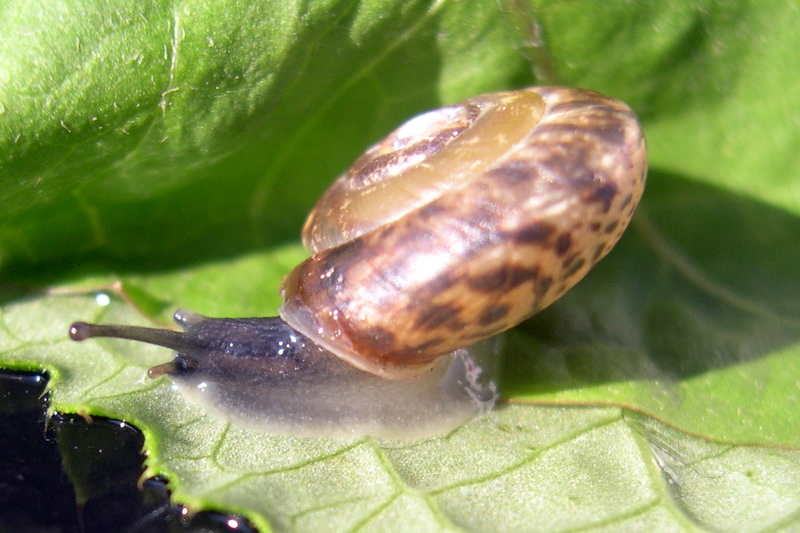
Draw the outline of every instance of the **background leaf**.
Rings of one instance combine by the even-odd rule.
[[[514,1],[225,2],[108,4],[87,1],[38,3],[16,0],[0,5],[0,273],[4,281],[0,356],[7,367],[48,370],[55,409],[123,418],[144,430],[150,471],[168,475],[175,499],[196,508],[220,508],[245,513],[264,529],[543,530],[765,530],[796,529],[800,515],[799,483],[800,315],[800,172],[795,155],[800,147],[797,12],[791,5],[757,5],[745,1],[657,3]],[[301,439],[248,432],[220,424],[185,402],[165,381],[144,381],[144,369],[169,357],[163,350],[110,340],[78,345],[65,340],[71,319],[126,323],[165,322],[178,304],[212,316],[274,314],[279,280],[304,254],[297,243],[298,227],[321,190],[367,146],[415,113],[479,93],[538,82],[584,86],[626,100],[639,112],[648,137],[651,165],[648,188],[633,226],[615,251],[572,293],[507,336],[502,392],[508,404],[448,436],[411,443]]]

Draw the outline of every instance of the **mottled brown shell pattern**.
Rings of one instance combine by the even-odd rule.
[[[294,328],[356,367],[390,379],[411,378],[427,370],[440,355],[511,328],[559,298],[614,246],[626,228],[645,186],[646,145],[635,115],[624,103],[591,91],[558,87],[536,87],[528,89],[483,95],[414,118],[367,151],[322,197],[304,228],[304,243],[314,254],[284,278],[282,318]]]

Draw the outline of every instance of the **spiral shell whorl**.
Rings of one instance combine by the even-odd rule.
[[[593,92],[557,87],[542,87],[481,96],[413,119],[359,159],[322,199],[307,223],[303,238],[316,253],[288,275],[283,286],[285,302],[280,314],[291,326],[359,368],[388,378],[412,378],[431,366],[438,356],[508,329],[556,300],[613,247],[629,222],[644,187],[646,168],[645,143],[634,114],[625,104]],[[410,187],[398,178],[434,179],[433,184]],[[380,193],[399,190],[401,200],[381,199]],[[419,141],[409,142],[407,131],[418,132],[424,133]],[[331,224],[320,222],[320,215],[330,215]],[[454,124],[441,119],[455,116]]]

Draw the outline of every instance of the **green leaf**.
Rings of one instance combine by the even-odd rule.
[[[135,424],[145,432],[149,472],[166,474],[175,499],[195,509],[223,509],[244,513],[264,529],[289,530],[792,530],[800,524],[800,381],[800,170],[798,166],[800,101],[798,12],[791,5],[715,1],[674,3],[515,1],[219,2],[39,2],[12,0],[0,6],[0,318],[0,361],[5,367],[48,370],[54,409],[115,417]],[[293,438],[240,430],[211,419],[162,380],[145,379],[146,369],[171,357],[164,350],[110,339],[75,345],[66,338],[72,319],[122,323],[166,322],[178,305],[211,315],[274,315],[279,281],[304,255],[296,240],[305,213],[325,186],[371,143],[413,114],[477,93],[539,82],[590,87],[627,101],[639,112],[648,138],[651,167],[648,188],[633,225],[615,250],[569,295],[506,336],[501,407],[447,436],[408,443]]]

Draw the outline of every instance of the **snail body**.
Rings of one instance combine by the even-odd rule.
[[[329,433],[417,436],[448,430],[494,402],[496,391],[488,371],[497,343],[487,340],[549,305],[576,283],[614,246],[629,222],[645,185],[646,153],[643,136],[633,112],[621,102],[591,91],[559,87],[539,87],[478,96],[413,118],[370,149],[322,196],[303,228],[303,242],[313,254],[283,278],[280,317],[260,319],[215,319],[180,310],[175,317],[185,332],[75,323],[69,332],[74,340],[107,335],[161,344],[179,352],[175,360],[149,370],[152,377],[167,374],[226,418],[269,429],[294,433]],[[285,407],[280,414],[269,414],[277,403]]]

